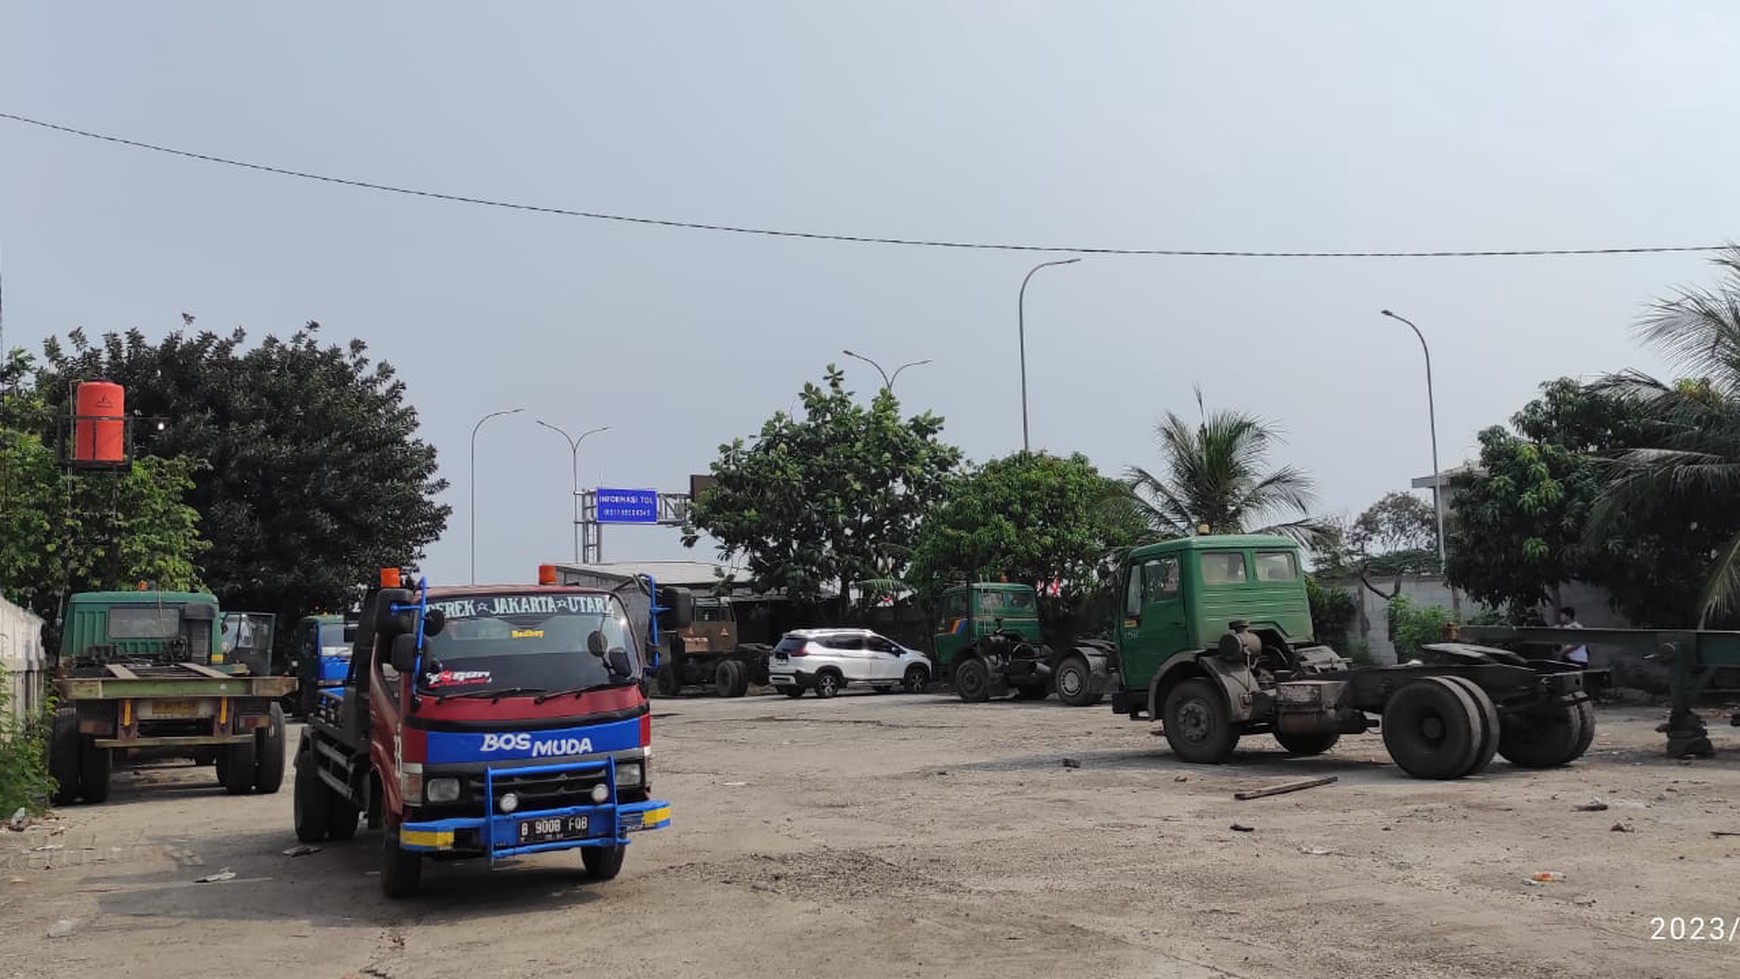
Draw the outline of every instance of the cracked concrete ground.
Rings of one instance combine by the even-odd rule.
[[[573,853],[543,855],[493,869],[474,863],[430,866],[419,899],[389,903],[378,892],[378,833],[291,858],[290,785],[274,796],[226,797],[209,769],[174,764],[119,773],[110,803],[68,809],[22,833],[0,833],[0,977],[237,975],[267,967],[280,974],[474,979],[533,975],[895,977],[1517,976],[1728,976],[1740,941],[1652,940],[1652,917],[1740,921],[1740,835],[1740,797],[1740,733],[1710,712],[1718,758],[1682,764],[1661,757],[1656,710],[1603,710],[1591,753],[1569,769],[1532,773],[1496,760],[1484,776],[1445,784],[1408,779],[1389,763],[1377,736],[1350,738],[1322,758],[1286,759],[1266,736],[1246,739],[1233,763],[1209,768],[1178,764],[1145,724],[1049,702],[964,705],[949,697],[861,694],[831,700],[691,697],[655,700],[655,789],[675,807],[671,829],[638,837],[617,881],[588,884]],[[1336,784],[1237,803],[1234,790],[1327,773]],[[1559,870],[1564,881],[1531,886],[1528,876]],[[1597,797],[1606,811],[1574,811]],[[233,879],[195,883],[225,869]]]

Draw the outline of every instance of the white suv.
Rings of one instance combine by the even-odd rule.
[[[801,697],[806,689],[814,689],[818,698],[831,698],[850,683],[865,684],[883,693],[898,686],[910,693],[924,692],[932,673],[927,655],[900,645],[868,629],[854,628],[794,630],[785,634],[769,655],[768,670],[771,684],[792,698]]]

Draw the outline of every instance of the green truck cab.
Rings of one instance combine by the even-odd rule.
[[[48,746],[49,769],[56,782],[54,804],[101,803],[109,797],[112,771],[117,757],[169,756],[215,763],[219,782],[232,794],[277,791],[282,776],[284,717],[275,700],[294,689],[294,678],[258,675],[245,663],[228,663],[218,599],[207,592],[137,591],[78,592],[67,599],[54,683],[58,699]]]
[[[1117,685],[1111,707],[1133,720],[1159,721],[1174,753],[1187,762],[1213,764],[1228,759],[1242,735],[1271,734],[1289,754],[1310,755],[1328,751],[1343,734],[1368,732],[1381,715],[1384,744],[1401,769],[1418,778],[1452,779],[1480,772],[1497,753],[1519,767],[1556,767],[1583,755],[1594,737],[1594,715],[1581,670],[1568,663],[1528,659],[1507,650],[1451,641],[1426,645],[1414,660],[1390,666],[1356,667],[1314,637],[1298,545],[1286,537],[1258,535],[1202,535],[1133,548],[1118,572],[1122,612],[1116,630]]]
[[[1044,699],[1055,689],[1061,701],[1071,706],[1087,706],[1100,702],[1112,682],[1114,659],[1112,647],[1089,639],[1065,649],[1054,649],[1044,642],[1035,588],[1023,583],[981,582],[950,587],[941,594],[939,623],[933,638],[934,676],[948,679],[963,702],[981,702],[1012,691],[1018,699]]]

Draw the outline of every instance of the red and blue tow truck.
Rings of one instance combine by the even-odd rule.
[[[381,882],[387,897],[408,897],[419,889],[424,858],[497,860],[548,851],[579,848],[586,873],[601,880],[618,875],[631,833],[668,827],[671,805],[650,794],[651,729],[646,677],[659,666],[660,631],[684,628],[693,617],[693,595],[643,576],[632,582],[644,593],[645,627],[637,629],[618,590],[557,585],[554,566],[540,566],[538,584],[431,587],[422,579],[411,589],[400,569],[386,569],[366,597],[351,633],[352,653],[344,685],[322,690],[295,752],[295,834],[304,842],[350,839],[365,816],[370,829],[383,828]]]

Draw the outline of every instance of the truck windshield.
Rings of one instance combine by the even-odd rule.
[[[174,638],[180,631],[181,613],[178,607],[154,607],[116,607],[109,610],[107,618],[107,632],[110,639],[161,639]]]
[[[641,670],[628,615],[614,595],[530,593],[449,598],[429,602],[430,609],[440,609],[447,619],[442,633],[428,638],[418,688],[434,695],[484,693],[494,690],[569,691],[639,682]]]

